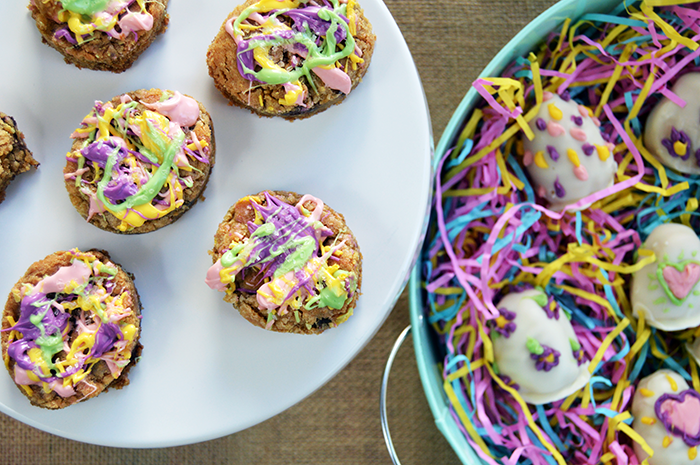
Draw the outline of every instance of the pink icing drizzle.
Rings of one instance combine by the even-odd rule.
[[[570,132],[571,136],[575,139],[583,142],[587,140],[587,136],[585,132],[585,131],[580,128],[575,127],[571,127]]]
[[[574,173],[577,178],[582,181],[586,181],[588,178],[588,174],[586,169],[584,165],[578,165],[580,166],[574,168]]]
[[[700,265],[690,263],[686,265],[683,272],[679,272],[674,266],[666,266],[662,272],[664,278],[673,295],[679,299],[684,299],[693,288],[700,278]]]
[[[555,122],[551,121],[547,124],[547,130],[548,132],[552,137],[556,137],[565,134],[565,129],[559,124]]]
[[[34,292],[41,292],[45,294],[63,292],[68,284],[73,280],[79,285],[85,284],[92,273],[92,269],[81,260],[76,260],[69,266],[60,267],[56,273],[41,280],[35,287]]]
[[[319,76],[326,85],[332,89],[341,91],[345,94],[347,94],[351,91],[352,85],[351,79],[345,72],[338,68],[334,68],[328,69],[320,67],[316,67],[311,70]]]
[[[199,105],[193,98],[182,95],[179,91],[175,91],[172,97],[163,102],[149,103],[141,102],[144,106],[161,114],[169,118],[171,122],[175,123],[182,127],[189,127],[195,124],[199,117]]]

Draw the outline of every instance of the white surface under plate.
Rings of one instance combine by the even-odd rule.
[[[429,117],[419,78],[405,43],[386,6],[379,0],[365,0],[361,2],[378,38],[371,66],[363,82],[342,104],[301,122],[262,118],[227,104],[207,74],[205,51],[236,2],[220,0],[199,1],[181,0],[170,2],[170,28],[122,75],[78,69],[63,62],[59,54],[43,44],[23,0],[0,1],[0,40],[4,44],[0,110],[15,117],[40,165],[39,170],[18,176],[0,207],[0,297],[5,296],[30,264],[57,250],[101,248],[135,275],[144,308],[142,359],[130,374],[131,385],[57,412],[32,407],[6,374],[0,373],[0,410],[22,422],[61,436],[90,443],[122,447],[162,447],[198,442],[237,432],[282,412],[327,382],[361,350],[387,317],[403,287],[421,237],[429,201],[431,141]],[[240,197],[266,189],[290,190],[316,195],[342,214],[357,237],[364,256],[362,293],[353,318],[319,336],[280,334],[254,327],[203,283],[215,231],[226,210]],[[206,198],[171,226],[144,236],[118,236],[87,224],[74,210],[63,185],[62,168],[72,132],[97,99],[105,101],[126,91],[153,87],[178,90],[202,101],[214,118],[218,159],[205,194]]]

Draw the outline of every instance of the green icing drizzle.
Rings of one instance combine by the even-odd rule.
[[[527,338],[526,346],[529,352],[533,354],[540,355],[544,353],[544,349],[543,348],[537,340],[531,337]]]
[[[69,11],[85,15],[89,15],[92,16],[99,12],[104,11],[111,0],[61,0],[62,7]]]
[[[321,290],[318,297],[318,302],[321,307],[328,307],[336,309],[341,309],[343,306],[346,300],[344,295],[337,296],[330,288],[326,287]]]
[[[36,339],[35,342],[39,347],[41,351],[42,357],[48,368],[52,370],[56,370],[56,367],[52,360],[54,355],[62,351],[63,349],[63,341],[62,334],[57,331],[54,335],[47,336],[45,332],[45,327],[43,323],[43,319],[49,309],[48,306],[45,311],[41,313],[32,315],[29,318],[30,322],[40,330],[41,336]],[[41,305],[47,305],[46,300]]]
[[[103,176],[97,186],[97,198],[113,212],[121,212],[129,208],[151,202],[164,185],[171,170],[174,166],[174,159],[183,143],[185,138],[185,133],[180,129],[171,141],[165,134],[154,130],[151,123],[149,121],[149,133],[156,144],[162,149],[163,157],[162,162],[153,175],[141,188],[137,193],[127,198],[121,203],[114,205],[104,196],[104,189],[111,180],[112,176],[111,173],[114,166],[116,149],[108,158],[105,167]]]
[[[577,351],[581,349],[581,346],[578,340],[571,338],[569,338],[570,345],[572,350],[575,351]]]
[[[296,240],[287,241],[283,247],[279,247],[278,249],[286,249],[295,248],[294,252],[288,255],[284,261],[274,273],[274,278],[278,278],[293,270],[300,270],[311,258],[316,249],[316,242],[314,238],[309,236],[306,236]],[[342,308],[342,303],[340,307],[331,307],[334,308]]]
[[[242,68],[246,74],[252,74],[256,79],[271,85],[277,85],[296,81],[303,75],[313,87],[313,81],[310,75],[312,69],[319,66],[329,66],[344,58],[348,57],[355,51],[355,38],[350,34],[349,27],[340,15],[346,11],[346,6],[338,7],[338,2],[334,0],[333,4],[337,12],[326,8],[319,9],[318,15],[320,19],[331,22],[321,47],[316,44],[316,36],[307,28],[305,32],[297,32],[292,39],[277,38],[270,40],[257,40],[253,38],[249,40],[249,47],[245,50],[240,50],[239,53],[249,51],[259,47],[264,48],[297,43],[304,45],[308,51],[308,55],[300,66],[291,71],[283,69],[270,69],[264,68],[256,72],[241,63]],[[242,36],[241,23],[248,18],[251,13],[262,11],[257,4],[253,4],[244,10],[233,23],[233,28],[235,36]],[[340,25],[346,30],[346,43],[341,51],[336,52],[337,43],[335,39],[335,33]],[[277,15],[289,10],[289,9],[277,11]]]
[[[547,305],[548,299],[542,288],[539,287],[535,289],[540,292],[537,295],[530,297],[533,300],[541,307],[545,307]]]

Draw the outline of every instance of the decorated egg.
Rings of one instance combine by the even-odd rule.
[[[634,442],[634,450],[640,462],[647,458],[650,465],[675,465],[700,464],[697,447],[700,443],[700,393],[690,388],[685,380],[673,370],[661,369],[640,381],[633,398],[631,411],[634,418],[632,429],[641,436],[653,451],[651,458],[639,443]]]
[[[658,226],[654,229],[643,244],[643,248],[654,252],[655,261],[645,266],[633,274],[630,298],[634,315],[638,317],[642,312],[649,325],[665,331],[676,331],[700,325],[700,288],[697,284],[700,279],[700,240],[692,228],[679,224],[669,223]]]
[[[523,162],[533,182],[538,195],[548,201],[552,210],[559,211],[589,195],[613,185],[617,164],[612,155],[613,145],[604,139],[599,128],[600,124],[587,107],[580,105],[568,97],[564,99],[555,94],[545,92],[544,101],[537,114],[529,123],[535,135],[532,141],[525,138],[523,147],[524,151]]]
[[[513,385],[525,401],[534,404],[544,404],[561,399],[582,388],[590,380],[589,363],[568,318],[542,290],[532,289],[509,294],[502,299],[497,306],[500,314],[495,320],[491,332],[496,370],[502,378]]]
[[[700,73],[690,73],[679,78],[672,88],[672,93],[684,102],[684,107],[666,97],[662,98],[650,113],[645,126],[644,139],[644,144],[653,155],[664,165],[683,173],[700,175]]]

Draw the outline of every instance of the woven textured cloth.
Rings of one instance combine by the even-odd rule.
[[[379,412],[379,395],[383,370],[394,340],[409,323],[408,301],[405,292],[382,327],[371,341],[346,368],[327,384],[298,404],[277,416],[241,432],[203,443],[170,448],[140,450],[103,447],[79,443],[39,431],[0,413],[0,464],[29,464],[88,463],[153,465],[160,464],[306,464],[325,465],[392,464],[382,436]],[[406,40],[422,80],[428,103],[436,142],[471,83],[499,50],[525,25],[555,2],[551,0],[445,0],[438,3],[413,0],[385,0]],[[388,417],[396,450],[403,464],[460,464],[459,460],[436,427],[422,389],[410,337],[399,352],[390,377],[388,400]]]

